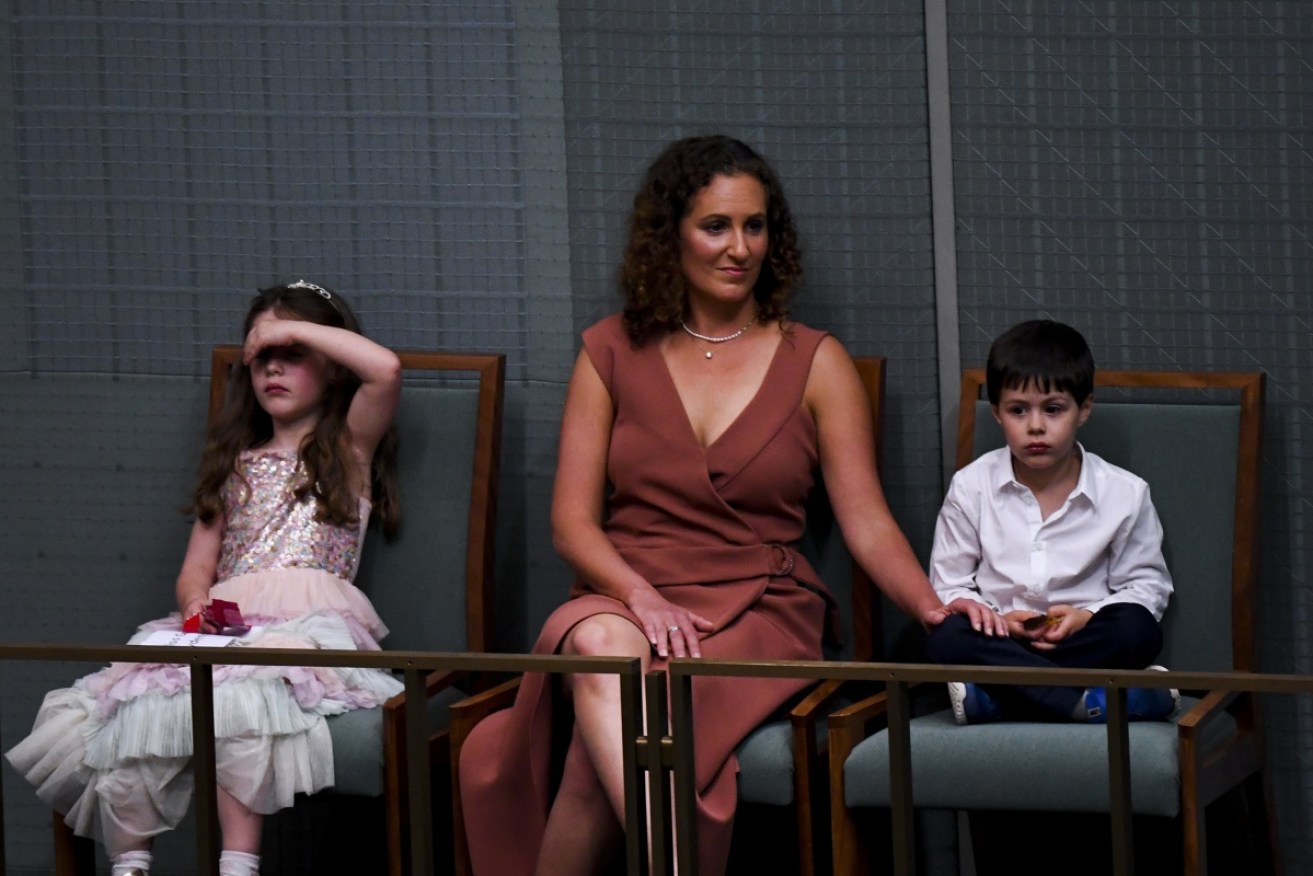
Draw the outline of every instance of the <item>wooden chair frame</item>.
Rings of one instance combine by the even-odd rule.
[[[801,876],[813,876],[817,871],[816,819],[825,772],[815,722],[840,694],[839,682],[826,681],[819,684],[796,703],[787,716],[792,729],[794,772],[794,804],[798,835],[798,871]],[[452,706],[450,728],[456,872],[459,876],[472,874],[460,796],[458,764],[461,750],[472,729],[487,716],[512,704],[519,685],[518,677]],[[874,659],[880,649],[879,596],[875,586],[854,561],[852,565],[853,641],[853,659],[864,661]],[[882,357],[855,357],[854,361],[869,403],[872,420],[877,470],[881,470],[883,439],[886,359]]]
[[[398,350],[403,370],[435,375],[445,372],[475,374],[478,380],[477,418],[465,561],[466,651],[481,652],[488,650],[493,629],[492,602],[495,568],[496,505],[499,480],[505,359],[503,354],[465,354]],[[399,876],[409,870],[408,820],[405,805],[409,787],[404,737],[406,721],[404,692],[383,704],[384,790],[388,876]],[[93,843],[73,835],[59,812],[54,813],[56,876],[79,876],[94,873]],[[212,423],[222,410],[232,368],[241,362],[242,347],[222,344],[212,351],[208,412]],[[437,732],[429,738],[430,767],[436,772],[448,764],[449,747],[445,732]],[[460,673],[434,672],[426,680],[426,691],[430,697],[464,679]]]
[[[1267,787],[1262,726],[1254,693],[1209,692],[1178,723],[1183,869],[1186,876],[1203,876],[1207,871],[1204,814],[1208,804],[1243,782],[1259,796],[1261,826],[1274,869],[1278,861],[1270,791]],[[1236,394],[1240,413],[1232,561],[1232,670],[1255,671],[1253,627],[1257,569],[1258,505],[1264,400],[1264,375],[1260,373],[1097,371],[1096,388],[1109,388],[1228,391]],[[836,874],[866,873],[869,859],[859,828],[845,804],[844,765],[854,748],[885,720],[888,705],[882,693],[834,713],[829,721],[832,847]],[[986,382],[983,368],[963,371],[955,461],[959,469],[973,460],[977,401]],[[1206,743],[1225,710],[1237,724],[1236,732],[1225,739]]]

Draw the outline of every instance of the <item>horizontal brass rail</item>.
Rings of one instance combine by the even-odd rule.
[[[575,673],[616,674],[620,681],[623,737],[636,742],[625,747],[624,777],[627,810],[639,824],[646,820],[639,763],[636,754],[642,732],[642,692],[641,661],[633,658],[391,651],[268,649],[240,647],[212,648],[118,645],[68,645],[0,643],[0,661],[141,662],[187,665],[192,669],[193,764],[197,823],[197,870],[200,876],[217,876],[219,849],[216,803],[215,754],[212,669],[217,665],[284,665],[373,668],[402,671],[405,687],[405,735],[412,876],[430,876],[434,871],[426,716],[426,676],[433,671],[483,673],[531,672],[552,674]],[[626,831],[628,873],[637,876],[647,864],[646,832]],[[6,872],[5,832],[0,822],[0,873]],[[5,811],[0,787],[0,816]]]

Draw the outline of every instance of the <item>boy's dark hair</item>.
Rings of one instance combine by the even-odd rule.
[[[1095,366],[1091,352],[1083,336],[1070,326],[1050,320],[1034,320],[1021,323],[1007,330],[994,341],[989,352],[986,368],[987,397],[992,405],[998,405],[1003,389],[1021,389],[1032,386],[1040,392],[1070,392],[1077,404],[1082,404],[1093,392]]]

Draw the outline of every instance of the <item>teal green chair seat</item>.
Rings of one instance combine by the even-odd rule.
[[[964,727],[955,724],[950,710],[912,719],[912,775],[914,804],[919,807],[980,810],[1017,809],[1016,788],[1025,788],[1024,809],[1067,812],[1107,812],[1109,796],[1106,728],[1100,725],[1064,725],[1061,748],[1053,747],[1053,724],[1003,723]],[[1179,734],[1175,721],[1133,722],[1129,727],[1133,811],[1140,814],[1175,817],[1180,814]],[[845,762],[845,802],[848,807],[890,807],[888,734],[881,731],[858,745]],[[1238,732],[1235,718],[1226,715],[1209,735],[1220,740]],[[1184,696],[1178,718],[1200,701]],[[998,793],[999,777],[1004,775],[1011,794]]]
[[[775,720],[758,727],[737,749],[740,770],[738,781],[739,800],[745,802],[773,806],[792,806],[795,801],[795,786],[796,772],[793,753],[794,733],[788,720]]]

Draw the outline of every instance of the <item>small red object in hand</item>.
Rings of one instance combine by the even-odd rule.
[[[183,632],[196,633],[202,632],[202,622],[209,622],[220,635],[241,635],[249,631],[249,626],[245,624],[237,604],[229,601],[217,599],[202,607],[201,611],[185,619],[183,626]]]

